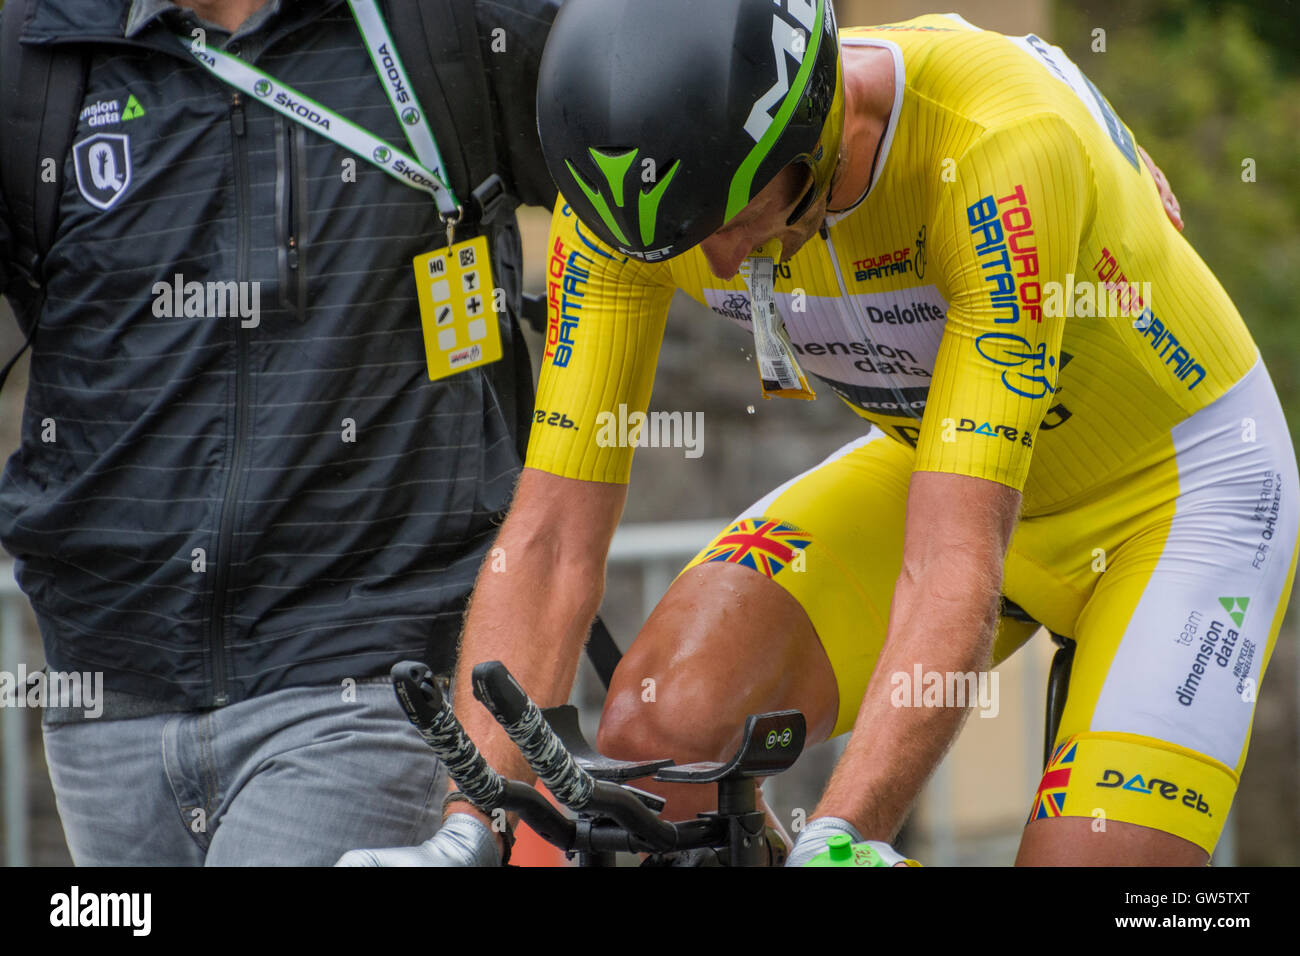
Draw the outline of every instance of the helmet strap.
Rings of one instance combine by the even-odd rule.
[[[818,189],[818,183],[814,175],[807,189],[787,220],[786,226],[791,227],[808,212],[816,200]]]

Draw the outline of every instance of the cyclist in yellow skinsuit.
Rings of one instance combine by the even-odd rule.
[[[1129,129],[1065,54],[1036,37],[1003,37],[948,15],[838,33],[826,0],[569,1],[549,41],[538,94],[543,147],[562,191],[549,246],[550,323],[526,471],[498,543],[512,562],[510,574],[482,574],[464,637],[458,694],[474,661],[500,657],[544,705],[564,700],[599,593],[591,594],[623,504],[633,448],[607,426],[647,408],[669,301],[677,288],[747,329],[761,307],[755,249],[776,239],[784,249],[772,296],[790,345],[760,351],[773,390],[802,388],[795,365],[874,424],[866,435],[746,509],[679,576],[618,669],[601,724],[600,748],[614,756],[715,760],[730,750],[744,714],[789,706],[807,713],[812,740],[852,730],[850,744],[790,859],[804,863],[836,832],[886,843],[959,729],[966,707],[920,690],[1004,659],[1034,628],[998,615],[1002,594],[1078,647],[1055,753],[1033,800],[1018,862],[1203,864],[1217,841],[1245,758],[1255,701],[1294,578],[1300,484],[1286,423],[1256,346],[1224,290],[1167,218]],[[487,718],[466,719],[493,765],[517,777],[527,772]],[[664,788],[674,817],[690,813],[692,795]]]

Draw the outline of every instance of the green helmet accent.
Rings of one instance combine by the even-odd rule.
[[[733,177],[728,195],[724,223],[738,214],[760,190],[754,188],[754,180],[762,163],[771,153],[792,114],[802,101],[811,79],[818,52],[818,46],[823,42],[822,31],[813,31],[809,47],[797,74],[778,112]],[[839,97],[838,125],[842,136],[843,113],[842,108],[842,79],[837,84]],[[834,171],[833,161],[839,153],[836,149],[826,176]]]
[[[606,152],[592,148],[589,153],[609,184],[613,203],[620,210],[624,209],[624,188],[627,175],[639,151],[635,149],[614,153]],[[664,177],[649,191],[638,190],[637,218],[641,242],[648,246],[653,243],[660,204],[679,167],[680,162],[674,162]],[[568,161],[564,160],[567,169],[600,218],[622,245],[630,244],[621,226],[613,214],[609,203],[598,189],[589,185],[578,170]]]

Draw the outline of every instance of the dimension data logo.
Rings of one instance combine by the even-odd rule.
[[[97,128],[135,119],[144,115],[145,111],[134,95],[129,93],[125,107],[121,106],[120,100],[116,99],[99,100],[84,107],[79,115],[79,120],[86,123],[90,128]]]
[[[1228,613],[1229,616],[1238,627],[1242,626],[1246,609],[1250,599],[1246,597],[1219,597],[1219,602]]]

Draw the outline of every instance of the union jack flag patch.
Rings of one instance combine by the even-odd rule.
[[[745,519],[735,523],[716,539],[704,555],[702,562],[721,561],[740,564],[758,571],[771,578],[794,560],[799,552],[807,548],[811,541],[811,535],[788,524],[768,519]]]
[[[1052,755],[1038,787],[1028,821],[1062,816],[1064,812],[1065,802],[1072,765],[1075,759],[1077,746],[1072,735],[1059,745]]]

